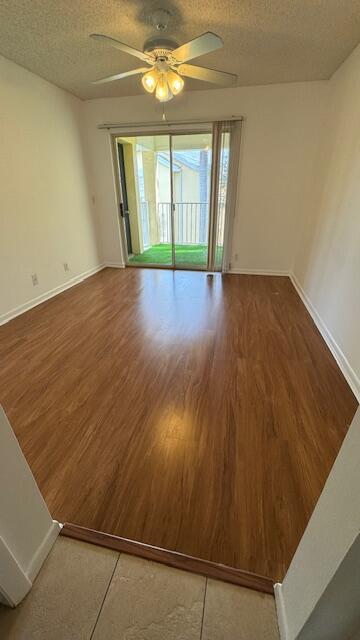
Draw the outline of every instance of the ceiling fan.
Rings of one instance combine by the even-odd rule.
[[[145,90],[150,93],[155,93],[157,99],[162,102],[166,102],[181,92],[184,86],[183,77],[188,77],[225,86],[232,84],[237,79],[236,75],[190,64],[188,61],[213,51],[223,46],[223,41],[219,36],[211,32],[207,32],[180,46],[174,40],[161,37],[150,38],[145,44],[142,52],[109,36],[101,34],[91,34],[91,38],[108,44],[124,52],[134,56],[151,67],[150,69],[143,66],[126,72],[113,75],[94,81],[95,85],[119,80],[130,76],[142,74],[142,84]],[[170,15],[168,11],[160,9],[151,17],[158,31],[165,31]]]

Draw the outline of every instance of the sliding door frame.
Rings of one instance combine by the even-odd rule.
[[[175,258],[174,225],[173,181],[173,175],[172,140],[172,136],[212,133],[212,123],[201,123],[201,126],[197,128],[189,128],[178,130],[175,128],[143,130],[141,129],[134,131],[123,131],[110,134],[115,183],[115,190],[121,245],[123,255],[126,267],[137,268],[150,268],[154,269],[206,271],[208,266],[186,265],[177,266]],[[170,174],[170,190],[171,198],[170,215],[172,247],[172,264],[160,264],[152,263],[142,264],[130,263],[127,248],[125,224],[121,212],[121,207],[123,203],[119,161],[117,147],[119,138],[134,137],[150,137],[153,136],[169,136]]]
[[[166,129],[162,128],[130,130],[122,130],[115,133],[110,133],[110,137],[115,181],[115,190],[119,227],[121,246],[126,266],[136,268],[144,268],[143,264],[130,263],[127,249],[125,224],[121,212],[123,200],[117,144],[118,138],[135,137],[168,136],[169,138],[171,211],[170,215],[172,247],[172,264],[165,265],[152,263],[146,264],[146,268],[166,269],[170,270],[213,271],[215,265],[216,233],[218,214],[218,185],[221,144],[221,132],[218,122],[204,122],[195,127],[176,129],[176,123],[172,128],[169,124]],[[174,202],[172,140],[173,136],[201,134],[212,134],[211,178],[209,212],[208,239],[208,256],[206,265],[176,265],[174,226]],[[230,149],[228,187],[230,197],[227,201],[225,219],[223,265],[226,263],[233,220],[229,220],[229,200],[233,211],[235,206],[236,186],[236,181],[238,162],[234,163],[234,148],[239,151],[240,141],[240,135],[238,141],[233,141],[234,131],[230,137]]]
[[[176,265],[174,225],[173,170],[172,141],[173,136],[203,134],[212,134],[212,123],[205,123],[196,128],[189,128],[178,130],[174,128],[148,130],[124,131],[110,134],[111,138],[112,152],[115,180],[117,207],[121,240],[121,245],[126,267],[137,268],[146,268],[175,270],[208,271],[208,260],[206,265]],[[170,215],[172,254],[172,264],[166,264],[146,263],[146,265],[142,264],[130,263],[127,249],[125,225],[121,213],[121,207],[123,202],[122,195],[122,188],[118,155],[117,148],[119,138],[134,137],[150,137],[153,136],[169,136],[170,176],[170,190],[171,198]],[[211,208],[208,215],[211,219]]]
[[[116,204],[122,253],[124,258],[125,266],[133,268],[150,268],[174,270],[173,264],[170,265],[150,263],[145,265],[132,263],[129,262],[129,257],[127,249],[126,233],[125,224],[121,212],[123,202],[122,187],[117,147],[119,138],[134,137],[142,137],[159,135],[168,136],[170,131],[156,130],[145,131],[141,130],[119,132],[110,134],[113,165],[114,172]]]

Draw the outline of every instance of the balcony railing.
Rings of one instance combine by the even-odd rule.
[[[176,244],[203,244],[207,242],[208,224],[208,202],[174,202],[174,237]],[[149,218],[152,209],[155,212],[158,231],[158,243],[171,243],[171,202],[157,202],[152,208],[148,202],[141,202],[141,219],[143,234],[143,241],[144,247],[149,246],[150,242],[149,234],[150,224]]]
[[[209,207],[208,202],[174,202],[174,239],[176,244],[207,244],[208,227]],[[140,204],[140,212],[143,247],[147,249],[153,244],[166,244],[171,243],[171,202],[160,202],[156,203],[143,200]],[[220,196],[218,204],[217,235],[217,244],[222,245],[223,241],[226,198]],[[154,216],[152,227],[153,241],[151,243],[150,224],[150,215]]]

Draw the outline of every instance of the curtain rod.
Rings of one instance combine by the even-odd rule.
[[[128,122],[110,123],[103,123],[98,125],[97,128],[103,130],[103,129],[108,130],[116,128],[121,128],[128,127],[126,128],[140,127],[169,126],[184,124],[204,124],[216,122],[231,121],[241,121],[245,118],[242,116],[236,116],[232,115],[232,116],[223,117],[219,118],[197,119],[185,120],[178,120],[164,121],[162,120],[150,122],[136,122],[132,123]]]

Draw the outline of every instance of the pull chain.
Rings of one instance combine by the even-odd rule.
[[[162,120],[164,121],[166,120],[165,111],[165,105],[163,101],[162,106]]]

